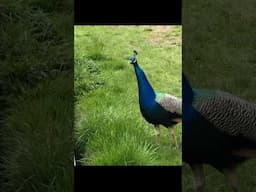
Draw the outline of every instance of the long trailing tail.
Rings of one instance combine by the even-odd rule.
[[[185,107],[191,105],[193,100],[194,94],[192,89],[185,75],[182,72],[182,95],[183,107]]]

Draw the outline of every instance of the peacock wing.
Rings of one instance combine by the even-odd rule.
[[[175,113],[181,116],[182,114],[182,99],[176,97],[168,94],[162,93],[157,93],[156,95],[156,99],[155,99],[158,104],[166,110],[172,113]]]
[[[197,111],[216,128],[227,134],[231,136],[237,136],[256,141],[256,105],[233,95],[225,92],[219,91],[195,90],[194,100],[192,104],[196,111]]]

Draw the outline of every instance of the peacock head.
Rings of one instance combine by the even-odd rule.
[[[137,64],[137,60],[136,57],[132,56],[129,58],[129,63],[132,64]]]
[[[129,63],[132,64],[137,64],[136,54],[137,56],[138,54],[139,53],[135,50],[132,52],[134,52],[134,56],[131,56],[129,59]]]

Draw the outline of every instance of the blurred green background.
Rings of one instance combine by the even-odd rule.
[[[11,192],[28,192],[32,191],[43,192],[69,192],[73,191],[73,73],[73,2],[68,0],[51,0],[47,1],[41,0],[12,1],[6,0],[1,0],[0,5],[0,104],[0,191]]]
[[[256,27],[255,23],[256,17],[255,10],[256,6],[256,2],[252,0],[238,1],[219,0],[215,1],[205,0],[207,1],[198,0],[188,1],[184,0],[183,5],[183,14],[182,18],[183,28],[183,52],[182,63],[184,72],[194,88],[203,88],[226,91],[252,102],[256,102],[255,86],[256,84],[256,50],[255,35]],[[240,167],[238,172],[241,187],[239,191],[248,192],[256,191],[256,160],[251,160]],[[206,192],[231,191],[227,185],[225,177],[214,169],[206,165]],[[194,192],[192,172],[188,166],[184,163],[183,172],[183,192]]]

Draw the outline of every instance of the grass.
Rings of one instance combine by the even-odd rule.
[[[155,90],[172,94],[181,97],[181,26],[175,26],[170,27],[165,31],[160,31],[166,27],[139,26],[75,26],[75,91],[76,101],[75,105],[76,151],[77,158],[82,165],[181,165],[181,150],[174,149],[174,142],[168,134],[167,128],[161,128],[162,133],[160,146],[156,146],[154,128],[145,121],[140,113],[139,108],[136,77],[135,76],[133,67],[128,63],[128,59],[135,48],[139,53],[138,60]],[[177,125],[176,129],[178,137],[178,141],[181,145],[181,125]]]
[[[69,118],[73,111],[72,98],[72,91],[73,87],[72,82],[65,75],[54,80],[44,82],[39,84],[33,91],[24,89],[24,93],[19,96],[12,107],[8,109],[8,116],[6,120],[6,127],[2,130],[4,135],[3,139],[6,149],[3,157],[4,170],[2,173],[6,180],[1,187],[7,191],[71,191],[73,188],[72,183],[70,183],[73,173],[72,159],[73,149],[72,119]]]
[[[217,192],[221,191],[226,192],[230,192],[232,188],[228,185],[226,177],[221,173],[212,167],[208,165],[204,165],[204,169],[206,177],[206,182],[205,191],[213,192]],[[242,191],[247,192],[254,191],[255,187],[256,172],[254,171],[255,165],[255,160],[250,160],[241,165],[238,169],[239,186],[239,190]],[[197,192],[194,188],[194,178],[188,165],[184,163],[183,165],[182,176],[182,182],[183,190],[181,191],[192,192]]]
[[[0,187],[0,191],[13,192],[47,191],[56,192],[64,192],[73,190],[73,136],[72,128],[73,124],[73,20],[72,16],[73,2],[67,1],[41,1],[43,0],[14,1],[2,0],[0,4],[0,15],[1,25],[0,30],[0,85],[1,89],[0,102]]]
[[[186,74],[193,87],[200,88],[217,89],[231,93],[252,102],[256,103],[255,88],[256,81],[255,70],[255,65],[256,45],[253,40],[255,35],[256,27],[254,24],[256,18],[254,11],[256,4],[254,0],[247,0],[242,2],[236,0],[231,2],[226,0],[208,1],[195,0],[192,2],[184,2],[183,17],[183,70]],[[239,169],[239,174],[241,186],[240,191],[248,192],[255,191],[256,171],[256,161],[252,160],[242,165]],[[227,185],[225,177],[214,169],[206,165],[206,191],[210,192],[221,191],[231,191]],[[183,170],[183,192],[193,192],[193,179],[191,171],[185,163]]]

